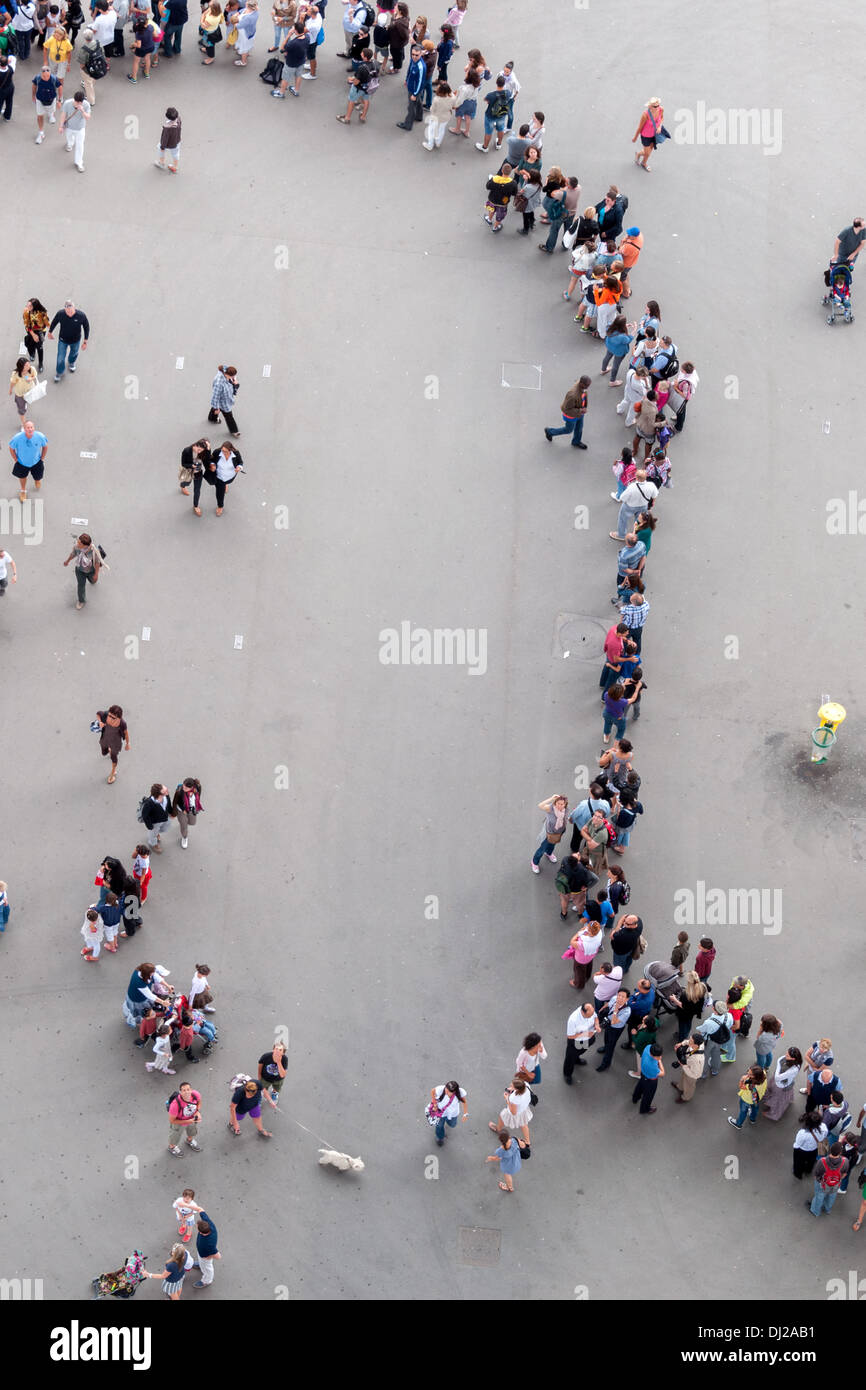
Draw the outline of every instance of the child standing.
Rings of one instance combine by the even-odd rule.
[[[699,942],[700,948],[695,961],[695,969],[699,978],[709,989],[711,971],[716,952],[712,939],[704,935]]]
[[[146,902],[148,891],[148,885],[152,878],[152,872],[150,868],[150,850],[148,846],[143,844],[138,844],[134,849],[133,877],[139,886],[139,900],[142,905]]]
[[[212,1001],[212,994],[210,989],[208,977],[210,972],[210,967],[206,964],[196,964],[195,970],[188,997],[188,1005],[191,1010],[195,1007],[201,1007],[207,1014],[215,1011]]]
[[[105,943],[106,950],[112,953],[117,953],[117,937],[122,915],[122,911],[116,895],[112,892],[107,892],[104,903],[92,905],[99,915],[104,929]]]
[[[690,952],[690,944],[687,931],[682,931],[678,933],[677,942],[672,951],[671,958],[671,965],[682,973],[683,968]]]
[[[84,945],[80,953],[88,963],[94,963],[98,961],[104,934],[99,914],[93,907],[87,911],[81,930],[81,934],[84,940]]]
[[[205,1210],[194,1201],[195,1193],[194,1189],[186,1188],[182,1193],[172,1204],[178,1223],[178,1236],[185,1242],[190,1241],[193,1222],[189,1219]]]
[[[154,1057],[153,1061],[146,1063],[146,1068],[148,1072],[155,1070],[171,1075],[175,1075],[175,1070],[170,1067],[170,1062],[172,1057],[171,1048],[171,1031],[167,1023],[162,1023],[157,1029],[153,1047]]]
[[[164,123],[162,128],[158,150],[158,157],[154,162],[156,167],[177,174],[179,160],[181,137],[181,119],[176,108],[172,106],[166,109]]]

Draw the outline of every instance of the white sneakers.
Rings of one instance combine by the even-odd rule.
[[[539,874],[540,870],[539,865],[535,864],[534,860],[531,860],[531,866],[532,870],[535,874]]]
[[[35,139],[35,143],[38,145],[44,141],[45,135],[44,131],[39,131]]]
[[[184,850],[188,848],[188,837],[181,837],[181,846]]]

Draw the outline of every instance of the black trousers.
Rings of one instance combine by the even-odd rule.
[[[11,120],[14,94],[14,83],[9,85],[0,96],[0,115],[8,121]]]
[[[421,121],[423,117],[422,97],[418,97],[409,97],[407,111],[404,121],[405,126],[411,127],[415,121]]]
[[[589,1047],[594,1043],[596,1037],[592,1037],[587,1044],[576,1044],[574,1040],[570,1039],[567,1040],[565,1057],[563,1067],[563,1075],[567,1077],[571,1076],[578,1061]]]
[[[656,1091],[658,1082],[656,1078],[651,1079],[641,1076],[634,1089],[632,1096],[632,1104],[640,1100],[640,1113],[649,1113]]]
[[[389,45],[392,64],[395,71],[399,71],[402,67],[404,59],[405,49],[405,45],[396,45],[392,43]]]
[[[24,342],[28,355],[32,362],[34,357],[37,359],[39,370],[42,370],[44,363],[43,338],[39,337],[34,337],[29,332],[25,334]]]
[[[202,472],[196,472],[193,476],[193,503],[194,507],[198,507],[200,502],[200,498],[203,476]]]
[[[606,1068],[611,1065],[615,1048],[618,1040],[624,1029],[625,1025],[615,1028],[609,1025],[605,1025],[603,1034],[604,1040],[604,1048],[600,1065]]]
[[[799,1179],[805,1174],[811,1173],[817,1160],[817,1149],[810,1151],[795,1148],[793,1151],[793,1175]]]
[[[234,434],[239,432],[238,426],[232,412],[223,410],[222,415],[230,431]],[[219,423],[220,413],[212,407],[208,415],[209,422],[214,423]]]
[[[211,473],[206,475],[208,483],[213,486],[216,494],[216,504],[218,508],[222,509],[225,501],[226,489],[235,479],[221,480]]]

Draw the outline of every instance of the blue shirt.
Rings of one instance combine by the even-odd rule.
[[[36,100],[42,104],[49,106],[55,101],[58,89],[58,84],[54,77],[43,79],[41,74],[33,78],[32,83],[35,90]]]
[[[602,926],[606,927],[608,923],[612,920],[615,914],[613,908],[608,900],[603,900],[597,904],[601,910],[602,916]]]
[[[426,78],[426,66],[423,60],[419,59],[409,63],[405,82],[410,97],[417,97],[422,91]]]
[[[650,990],[645,993],[638,991],[634,992],[628,1001],[633,1014],[637,1017],[642,1018],[650,1012],[655,998],[655,987],[651,986]]]
[[[590,803],[591,798],[587,798],[576,806],[569,816],[569,820],[579,829],[588,824],[594,811],[601,809],[607,818],[610,814],[610,803],[604,799],[592,799],[592,807]]]
[[[196,1240],[196,1246],[199,1257],[210,1258],[218,1251],[218,1232],[212,1221],[205,1212],[199,1212],[198,1220],[207,1222],[211,1227],[211,1232],[207,1234],[197,1233]]]
[[[39,461],[42,451],[46,446],[48,441],[45,435],[36,430],[29,440],[23,429],[10,439],[9,444],[22,466],[31,467]]]
[[[641,1056],[640,1070],[643,1077],[647,1079],[656,1079],[660,1073],[660,1060],[651,1054],[649,1046],[645,1047]]]

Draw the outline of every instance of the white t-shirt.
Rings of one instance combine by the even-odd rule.
[[[459,1088],[459,1097],[446,1091],[445,1082],[435,1087],[435,1103],[441,1114],[448,1119],[456,1118],[459,1113],[460,1101],[465,1101],[467,1093],[463,1088]],[[450,1098],[450,1103],[446,1104]]]
[[[515,1118],[519,1118],[529,1108],[531,1101],[531,1097],[528,1085],[526,1089],[520,1096],[516,1091],[510,1095],[506,1104],[512,1106]]]
[[[308,46],[316,44],[319,33],[322,27],[323,22],[320,15],[309,16],[305,23],[305,29]]]
[[[796,1135],[793,1147],[807,1152],[811,1152],[817,1149],[818,1142],[827,1138],[828,1133],[827,1126],[822,1123],[816,1131],[810,1131],[804,1128],[799,1130]]]
[[[516,1059],[515,1066],[515,1073],[524,1070],[531,1074],[542,1061],[546,1060],[548,1055],[542,1043],[539,1048],[537,1053],[531,1053],[522,1047]]]
[[[620,501],[628,507],[644,507],[648,501],[655,499],[658,494],[658,487],[647,479],[634,481],[626,487],[620,497]]]
[[[208,977],[200,974],[196,972],[193,977],[188,998],[189,1007],[192,1007],[196,996],[208,989]]]
[[[569,1017],[567,1024],[567,1035],[576,1037],[578,1039],[585,1038],[592,1035],[595,1031],[597,1017],[594,1010],[589,1016],[585,1016],[578,1007]]]
[[[695,392],[699,383],[699,375],[695,372],[687,373],[680,370],[675,379],[674,386],[679,387],[681,383],[688,383],[686,390],[682,393],[686,400],[691,399]]]
[[[104,47],[113,43],[117,17],[113,10],[109,10],[106,14],[97,13],[91,21],[91,26],[100,44]]]
[[[5,579],[7,574],[7,566],[12,563],[13,559],[8,551],[3,551],[0,555],[0,579]]]
[[[776,1064],[773,1080],[776,1087],[780,1089],[787,1089],[793,1086],[799,1074],[799,1069],[795,1064],[783,1069],[784,1058],[779,1058]]]

